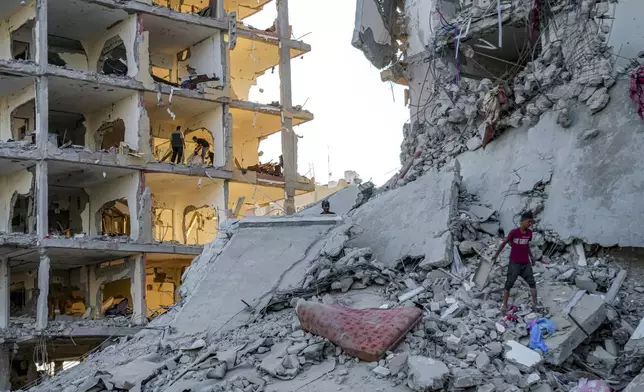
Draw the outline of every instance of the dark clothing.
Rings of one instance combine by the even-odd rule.
[[[534,278],[532,266],[530,263],[524,264],[510,262],[508,266],[507,281],[506,279],[505,290],[509,292],[513,288],[514,284],[519,276],[526,282],[531,289],[536,288],[536,283]]]
[[[335,213],[330,211],[324,211],[320,214],[331,214],[335,215]]]
[[[505,240],[511,245],[510,262],[520,264],[529,264],[530,262],[529,254],[530,246],[530,242],[532,238],[532,231],[528,230],[524,232],[521,231],[520,228],[512,229]]]
[[[183,147],[184,143],[184,139],[182,133],[179,131],[174,131],[171,135],[171,146],[176,147]]]
[[[202,138],[197,138],[195,141],[195,143],[205,149],[208,149],[210,146],[208,141]]]
[[[206,157],[209,157],[208,150],[209,150],[209,146],[207,144],[206,146],[202,146],[201,151],[201,155],[202,161],[205,165],[206,161]]]
[[[183,162],[183,156],[184,150],[183,145],[175,146],[173,144],[172,149],[171,163],[177,163],[178,164]],[[175,161],[176,158],[176,162]]]

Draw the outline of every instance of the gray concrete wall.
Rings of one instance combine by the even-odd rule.
[[[542,215],[542,227],[552,230],[564,239],[579,238],[589,243],[598,243],[602,245],[644,246],[644,226],[640,223],[644,217],[644,161],[641,157],[644,146],[644,121],[637,116],[635,106],[628,96],[628,80],[620,80],[610,91],[611,99],[609,105],[602,111],[592,117],[585,106],[571,108],[573,124],[566,130],[556,124],[556,115],[547,112],[535,127],[530,128],[508,129],[485,149],[465,153],[459,156],[463,181],[468,190],[481,196],[483,202],[490,203],[500,212],[502,224],[506,232],[515,224],[527,198],[518,194],[529,189],[539,181],[548,179],[552,175]],[[597,128],[599,135],[588,140],[583,139],[585,131]]]

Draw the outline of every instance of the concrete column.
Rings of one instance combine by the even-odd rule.
[[[48,295],[49,289],[50,267],[50,260],[45,249],[41,248],[39,251],[40,255],[40,260],[38,274],[38,284],[39,294],[37,302],[36,317],[36,330],[41,331],[46,329],[48,321]]]
[[[8,258],[2,258],[0,261],[0,330],[8,328],[9,324],[10,310],[10,267]],[[0,390],[2,390],[1,386]]]
[[[48,113],[49,109],[48,100],[48,80],[47,76],[39,76],[36,80],[36,97],[35,101],[36,111],[36,144],[42,155],[46,157],[46,153],[48,144]]]
[[[135,256],[131,259],[134,264],[134,268],[131,280],[131,294],[133,302],[132,309],[133,307],[133,313],[132,320],[134,324],[140,325],[145,324],[147,320],[146,315],[147,317],[146,290],[146,281],[145,254],[140,254],[142,255]]]
[[[233,170],[235,166],[234,165],[233,132],[233,117],[229,110],[229,105],[225,104],[223,107],[223,118],[224,140],[225,145],[224,149],[225,159],[224,158],[225,165],[226,170]]]
[[[97,280],[96,275],[96,265],[90,265],[88,268],[88,296],[86,306],[93,307],[98,314],[99,309],[100,297],[100,284]]]
[[[280,39],[279,51],[280,57],[279,71],[280,77],[280,98],[282,110],[281,115],[282,124],[281,135],[282,153],[284,165],[285,189],[285,210],[288,215],[293,215],[295,212],[295,186],[297,178],[297,158],[295,148],[296,136],[293,131],[292,110],[291,73],[290,52],[290,48],[284,41],[290,39],[289,28],[288,0],[277,0],[277,6],[278,10],[277,23]]]
[[[84,303],[86,307],[86,308],[90,306],[89,301],[89,275],[88,268],[87,266],[84,266],[80,267],[80,278],[79,287],[83,294],[84,299]]]
[[[39,160],[36,166],[36,227],[37,234],[40,241],[48,235],[48,163],[44,160]]]
[[[11,370],[12,344],[6,343],[2,343],[0,346],[0,391],[11,391],[11,380],[10,382]]]
[[[141,171],[139,177],[139,189],[137,210],[139,225],[139,229],[138,238],[135,240],[139,243],[151,243],[153,239],[152,210],[152,199],[151,190],[146,185],[146,179],[145,172]]]
[[[47,5],[47,0],[36,0],[36,23],[34,31],[34,38],[36,49],[36,54],[35,59],[36,63],[40,65],[42,71],[48,63],[48,28]]]

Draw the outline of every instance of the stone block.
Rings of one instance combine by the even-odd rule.
[[[522,371],[526,373],[530,373],[539,365],[544,361],[541,354],[513,340],[505,342],[506,350],[504,357],[508,362],[516,366]]]
[[[407,363],[409,368],[407,384],[409,388],[415,391],[434,391],[443,389],[445,383],[450,373],[449,369],[443,362],[435,360],[431,358],[420,356],[410,356]]]

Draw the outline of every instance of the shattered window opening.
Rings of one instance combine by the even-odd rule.
[[[127,60],[127,52],[123,41],[119,36],[115,36],[105,42],[97,66],[97,71],[108,75],[127,76],[128,71]]]
[[[96,145],[99,146],[98,151],[103,150],[118,149],[121,143],[125,141],[125,124],[123,120],[119,119],[112,122],[106,123],[102,125],[95,135]]]
[[[21,195],[16,193],[14,196],[14,201],[12,204],[12,211],[10,218],[11,232],[18,233],[29,234],[30,220],[30,209],[32,206],[32,200],[31,195]]]
[[[100,231],[101,235],[116,236],[130,236],[131,232],[130,223],[130,210],[126,199],[120,199],[118,200],[109,202],[104,204],[97,213],[100,219]]]

